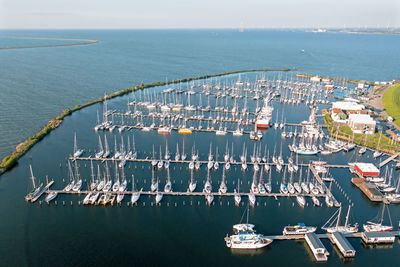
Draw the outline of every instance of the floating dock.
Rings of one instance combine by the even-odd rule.
[[[363,178],[356,177],[351,179],[352,183],[356,186],[368,197],[370,201],[376,202],[380,202],[384,201],[384,198],[382,194],[376,187],[374,184],[367,182],[366,182],[364,178]]]
[[[330,240],[337,246],[344,257],[354,257],[356,253],[355,249],[353,247],[349,242],[344,236],[342,233],[338,232],[335,232],[330,236]]]
[[[399,152],[395,154],[383,161],[379,164],[379,168],[383,167],[384,166],[388,163],[396,158],[400,155],[400,152]]]
[[[329,253],[324,246],[321,241],[315,233],[309,233],[305,235],[305,239],[312,252],[313,253],[316,260],[320,262],[321,261],[327,261]]]
[[[363,232],[361,236],[362,240],[367,244],[381,244],[394,243],[397,234],[398,235],[399,235],[399,231],[388,231],[386,232]]]

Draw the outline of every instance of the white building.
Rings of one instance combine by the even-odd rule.
[[[341,123],[347,123],[347,119],[340,118],[339,114],[343,112],[344,113],[348,112],[357,113],[365,109],[365,106],[354,101],[340,101],[336,102],[332,102],[332,108],[331,117],[334,122]]]
[[[354,133],[360,133],[371,134],[371,135],[375,133],[376,121],[375,121],[367,114],[350,114],[348,120],[348,124],[351,129]]]

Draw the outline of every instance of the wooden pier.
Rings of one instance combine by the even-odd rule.
[[[128,159],[122,158],[124,159],[106,158],[100,158],[92,157],[91,155],[87,157],[77,157],[69,156],[69,159],[73,161],[77,160],[88,161],[99,161],[103,162],[108,161],[115,161],[120,162],[126,160],[124,161],[128,162],[151,163],[154,160],[150,158],[139,159],[141,158],[132,159]],[[185,161],[179,160],[177,161],[173,159],[172,159],[168,161],[170,162],[168,163],[184,164],[189,164],[193,161],[189,160],[183,160]],[[349,165],[332,165],[326,164],[328,165],[324,165],[324,167],[329,168],[349,168]],[[271,166],[275,166],[276,164],[272,162],[268,162],[270,163],[257,163],[261,168],[261,166],[267,165]],[[234,162],[229,162],[231,166],[232,165],[239,165],[243,164],[239,161],[232,161]],[[308,167],[311,165],[307,163],[299,163],[298,166],[301,167]],[[202,165],[207,165],[208,161],[204,161],[199,160],[201,161],[194,161],[194,163],[198,162]],[[219,164],[222,168],[225,163],[227,162],[223,161],[218,161]],[[246,162],[246,164],[251,166],[255,164],[257,164],[255,163],[250,162]],[[284,162],[283,166],[287,166],[289,164]],[[158,162],[159,160],[157,159],[153,159]],[[214,164],[217,161],[213,161]]]
[[[145,195],[154,196],[160,193],[166,196],[203,196],[210,195],[224,197],[234,197],[235,193],[233,192],[222,193],[216,192],[206,193],[202,191],[194,192],[188,192],[190,191],[182,192],[164,192],[160,191],[156,192],[148,191],[141,191],[141,195]],[[296,194],[268,193],[263,194],[259,193],[253,193],[257,197],[273,197],[276,199],[279,197],[295,197],[299,194]],[[79,194],[77,195],[83,194],[85,195],[90,193],[93,191],[86,190],[76,191],[54,190],[49,190],[46,192],[56,192],[59,194]],[[248,197],[251,193],[236,193],[242,197]],[[123,194],[129,196],[136,192],[128,191],[124,191]],[[98,191],[101,193],[108,193],[117,194],[120,192],[116,192],[108,191],[109,192]],[[303,196],[312,198],[311,197],[315,195],[309,194],[303,194]],[[315,197],[323,197],[326,195],[319,194]]]
[[[400,152],[399,152],[395,154],[386,159],[379,164],[379,168],[383,167],[384,166],[388,163],[393,160],[400,155]]]

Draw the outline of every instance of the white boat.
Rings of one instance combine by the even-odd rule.
[[[163,195],[162,193],[158,192],[156,195],[155,202],[156,200],[156,204],[159,204],[161,202]]]
[[[191,170],[191,176],[189,186],[189,190],[190,192],[194,192],[196,188],[197,184],[197,183],[193,178],[193,170]]]
[[[384,204],[382,208],[380,219],[379,218],[378,222],[373,222],[369,221],[365,224],[363,226],[364,231],[367,232],[380,232],[389,231],[393,230],[393,227],[389,211],[388,207]],[[384,225],[383,222],[385,210],[387,207],[389,216],[390,224],[391,225]]]
[[[74,164],[75,172],[75,178],[76,180],[72,188],[72,191],[76,192],[80,191],[80,190],[82,186],[82,179],[80,177],[78,165],[77,166],[77,161],[75,161],[75,166]]]
[[[325,202],[328,207],[333,207],[334,203],[332,199],[329,195],[326,195],[325,198]]]
[[[34,177],[31,165],[30,166],[30,172],[32,183],[33,188],[32,191],[25,196],[25,200],[29,202],[30,202],[38,196],[42,190],[42,188],[43,184],[40,184],[40,185],[36,187],[35,181],[35,177]]]
[[[233,226],[233,229],[235,234],[230,236],[227,235],[224,239],[228,248],[235,249],[259,249],[265,247],[274,241],[267,238],[261,234],[257,234],[254,229],[254,225],[248,223],[248,213],[249,207],[247,207],[247,215],[246,224],[237,224]]]
[[[132,205],[136,203],[139,199],[142,191],[142,189],[139,191],[136,190],[136,186],[135,184],[134,177],[132,174],[132,190],[131,203]]]
[[[164,192],[168,193],[171,192],[172,192],[172,184],[170,178],[170,173],[168,168],[167,173],[167,181],[164,187]]]
[[[48,203],[57,197],[58,193],[56,191],[52,191],[48,193],[45,199],[46,202]]]
[[[204,192],[207,192],[205,193],[210,194],[212,190],[212,188],[210,178],[210,173],[209,169],[207,173],[207,177],[204,187]]]
[[[345,223],[344,225],[340,225],[340,222],[342,207],[339,207],[339,208],[332,216],[321,228],[329,233],[337,232],[346,233],[354,233],[358,232],[358,225],[357,223],[353,225],[353,226],[348,223],[351,206],[350,204],[349,206],[346,218]]]
[[[154,177],[154,169],[152,169],[152,173],[151,184],[151,192],[156,192],[154,191],[158,190],[158,179],[157,181]]]
[[[320,206],[320,202],[316,196],[312,196],[312,200],[314,205],[315,206],[319,207]]]
[[[121,203],[125,195],[124,192],[118,192],[117,197],[116,199],[118,204]]]
[[[214,199],[214,196],[212,194],[208,193],[206,195],[206,200],[208,205],[211,205]]]
[[[74,152],[73,154],[74,158],[80,157],[83,154],[84,150],[82,149],[78,149],[77,147],[76,132],[74,135]]]
[[[224,167],[223,171],[221,183],[218,191],[221,194],[225,194],[227,192],[227,188],[225,180],[225,169]]]
[[[235,188],[234,192],[234,196],[235,204],[237,206],[239,206],[241,201],[241,196],[239,192],[239,180],[238,178],[238,183],[237,183],[238,185],[237,192]]]
[[[316,231],[317,227],[309,226],[307,226],[303,223],[298,223],[297,225],[293,226],[285,226],[283,230],[283,235],[304,235],[308,233],[312,233]]]
[[[296,196],[296,200],[298,204],[302,207],[304,207],[306,202],[305,198],[304,197],[304,196],[299,194],[299,195]]]
[[[256,197],[254,193],[250,193],[248,194],[249,204],[254,207],[256,202]]]

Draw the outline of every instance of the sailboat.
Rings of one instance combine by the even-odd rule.
[[[163,164],[162,155],[161,145],[160,147],[160,160],[159,160],[157,165],[158,169],[161,169],[162,168],[164,163]]]
[[[119,172],[117,167],[117,163],[115,161],[115,179],[114,183],[112,187],[112,191],[115,192],[117,192],[119,189],[120,183],[119,176]]]
[[[103,155],[101,156],[104,158],[105,158],[109,157],[110,153],[109,145],[108,144],[107,137],[105,134],[104,136],[105,150]]]
[[[194,192],[194,191],[196,188],[197,182],[194,180],[193,175],[193,170],[191,170],[191,174],[189,186],[189,190],[190,192]]]
[[[97,165],[97,176],[98,184],[96,188],[92,190],[96,190],[99,191],[103,190],[104,187],[106,182],[104,181],[106,180],[104,176],[104,179],[101,179],[100,167],[101,166]]]
[[[271,193],[272,189],[271,176],[271,172],[269,172],[269,175],[268,182],[264,185],[267,192],[270,193]]]
[[[241,201],[241,196],[239,192],[239,178],[238,181],[238,185],[237,192],[235,188],[234,192],[234,196],[235,204],[237,206],[239,206]]]
[[[223,168],[222,179],[219,189],[220,190],[218,190],[220,194],[225,194],[227,192],[227,188],[225,180],[225,168]]]
[[[170,178],[170,172],[168,168],[167,171],[167,181],[164,187],[164,192],[168,193],[171,192],[172,192],[172,184]]]
[[[104,151],[100,136],[99,134],[98,139],[99,145],[99,149],[97,153],[95,154],[95,158],[98,159],[100,158],[104,155]]]
[[[302,207],[304,207],[306,202],[306,201],[303,195],[302,194],[298,194],[297,196],[296,194],[296,200],[298,204]]]
[[[280,185],[280,192],[283,194],[288,194],[288,189],[286,185],[286,167],[285,167],[282,181]]]
[[[264,186],[263,175],[263,167],[261,167],[260,176],[258,186],[258,192],[261,194],[266,194],[267,192]]]
[[[179,150],[179,146],[177,142],[176,147],[175,161],[179,161],[180,157]]]
[[[68,174],[69,182],[65,188],[64,187],[64,191],[68,192],[71,191],[75,184],[75,179],[74,174],[72,170],[71,163],[72,162],[68,161]]]
[[[93,161],[91,159],[91,179],[90,190],[92,191],[96,190],[97,186],[98,186],[99,180],[95,179],[95,177],[93,165]]]
[[[151,164],[153,168],[157,166],[158,161],[155,159],[155,155],[154,144],[153,145],[153,151]]]
[[[80,176],[79,169],[77,163],[77,161],[75,161],[75,166],[74,164],[75,170],[75,178],[76,180],[74,186],[73,185],[72,189],[74,192],[80,191],[80,190],[82,186],[82,180]]]
[[[205,193],[210,194],[212,190],[212,188],[210,178],[210,170],[208,170],[207,173],[207,177],[204,187],[204,192],[207,192]]]
[[[163,194],[162,193],[158,191],[158,187],[157,186],[156,192],[157,192],[155,200],[157,205],[159,202],[160,204],[161,199],[162,201]],[[158,180],[157,183],[158,185]]]
[[[107,160],[105,165],[106,173],[106,182],[103,189],[104,192],[110,192],[108,191],[112,190],[112,181],[109,170]]]
[[[78,149],[77,145],[76,132],[74,135],[74,155],[73,153],[74,158],[80,157],[83,154],[84,150],[82,149]]]
[[[378,221],[376,222],[369,221],[365,224],[363,226],[364,231],[369,232],[380,232],[389,231],[393,230],[392,222],[390,216],[389,210],[385,203],[382,208],[381,215]],[[383,225],[384,214],[386,207],[388,210],[388,215],[390,221],[390,225]],[[377,218],[379,216],[379,212],[378,214]]]
[[[152,172],[151,185],[151,192],[156,192],[154,191],[158,190],[158,179],[156,180],[154,176],[154,168],[152,168]]]
[[[341,226],[340,223],[341,214],[342,210],[341,206],[332,216],[321,228],[329,233],[337,232],[346,233],[354,233],[358,232],[358,225],[357,223],[353,225],[353,226],[348,223],[351,207],[351,205],[349,205],[345,221],[345,224]]]
[[[135,181],[134,182],[134,177],[132,174],[132,190],[131,203],[132,205],[136,203],[139,200],[141,192],[142,192],[142,189],[139,191],[136,190]]]
[[[40,184],[40,185],[36,187],[35,180],[35,178],[33,174],[32,167],[30,164],[30,172],[32,183],[33,190],[25,196],[25,200],[29,202],[30,202],[39,195],[42,189],[43,184]]]

